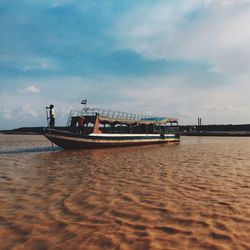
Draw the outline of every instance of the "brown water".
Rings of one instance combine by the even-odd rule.
[[[0,135],[0,249],[149,249],[250,249],[250,138],[183,137],[180,145],[161,145],[108,149],[49,152],[50,143],[41,136],[32,136]]]

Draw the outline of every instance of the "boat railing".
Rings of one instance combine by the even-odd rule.
[[[114,119],[134,120],[153,121],[160,121],[166,118],[164,117],[155,116],[145,115],[141,115],[133,113],[124,112],[120,111],[115,111],[106,109],[94,108],[86,107],[81,110],[71,110],[67,123],[67,126],[69,126],[71,121],[71,117],[74,116],[94,116],[98,114],[101,117],[108,117]]]

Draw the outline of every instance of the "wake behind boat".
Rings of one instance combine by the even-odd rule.
[[[178,131],[178,120],[174,118],[140,115],[130,113],[94,108],[85,107],[80,111],[72,110],[69,116],[66,129],[62,131],[51,127],[44,128],[44,136],[48,138],[53,143],[65,149],[92,148],[123,146],[134,145],[141,145],[159,143],[180,143],[180,137]]]

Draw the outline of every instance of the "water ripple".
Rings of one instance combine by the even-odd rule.
[[[37,136],[22,137],[18,136],[0,137],[0,234],[1,242],[0,249],[130,249],[210,249],[249,249],[250,240],[250,166],[250,138],[215,138],[211,137],[201,138],[183,138],[180,146],[149,146],[92,150],[66,151],[57,150],[50,152],[52,148],[44,138]]]

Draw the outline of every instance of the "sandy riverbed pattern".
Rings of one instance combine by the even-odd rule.
[[[250,138],[190,137],[183,137],[180,145],[159,145],[106,149],[50,152],[50,142],[41,136],[0,135],[0,249],[119,249],[123,250],[170,249],[250,249]]]

